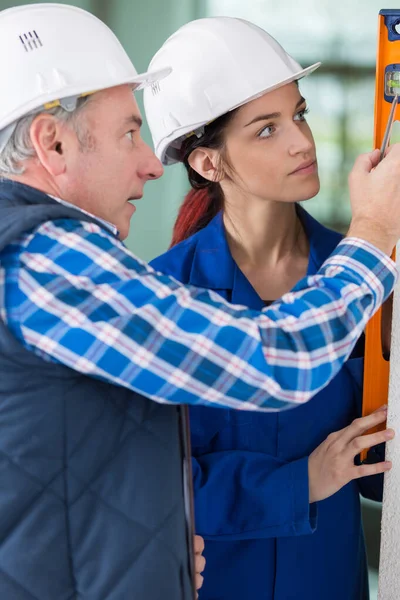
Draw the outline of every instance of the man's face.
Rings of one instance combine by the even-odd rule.
[[[149,179],[159,178],[163,172],[162,165],[149,147],[142,139],[140,134],[141,118],[139,109],[130,86],[126,85],[97,92],[83,109],[80,121],[80,144],[78,138],[70,147],[66,161],[67,166],[61,191],[64,199],[95,215],[112,223],[118,228],[121,239],[125,239],[129,232],[130,220],[136,208],[129,201],[142,197],[144,185]]]

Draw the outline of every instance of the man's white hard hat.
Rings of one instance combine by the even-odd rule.
[[[17,120],[39,108],[50,108],[60,103],[66,110],[74,110],[77,98],[99,90],[130,83],[135,89],[157,82],[171,71],[167,65],[150,73],[138,74],[130,59],[115,35],[103,22],[90,13],[78,8],[62,4],[42,3],[11,8],[0,12],[1,93],[0,98],[0,152],[11,135]]]
[[[290,56],[273,37],[257,26],[242,19],[226,17],[216,17],[196,20],[183,26],[167,40],[153,58],[149,70],[158,70],[171,66],[172,74],[162,81],[148,87],[144,92],[145,111],[153,139],[156,155],[166,165],[179,161],[179,152],[183,140],[190,134],[220,116],[270,91],[306,76],[319,67],[321,62],[304,69]]]

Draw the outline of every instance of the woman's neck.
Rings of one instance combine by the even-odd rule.
[[[228,200],[226,204],[223,217],[229,246],[235,260],[240,267],[246,265],[252,268],[265,267],[266,263],[272,267],[294,256],[308,256],[308,241],[296,212],[295,204],[291,203],[260,201],[248,202],[245,208],[232,204]]]

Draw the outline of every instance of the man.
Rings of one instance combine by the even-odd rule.
[[[7,60],[2,66],[2,84],[7,93],[0,96],[0,330],[0,445],[1,467],[0,506],[0,598],[12,599],[154,600],[192,597],[188,565],[178,404],[200,402],[230,408],[278,410],[306,401],[336,374],[353,347],[368,319],[393,289],[397,271],[387,255],[400,236],[400,182],[390,175],[400,169],[400,148],[396,146],[379,166],[377,153],[359,158],[350,180],[354,216],[350,234],[316,276],[300,283],[293,292],[260,314],[225,304],[217,295],[185,287],[151,269],[122,246],[135,208],[128,201],[141,196],[145,182],[161,176],[162,166],[140,137],[141,116],[131,90],[166,75],[162,72],[139,76],[112,32],[92,15],[67,5],[43,4],[10,9],[0,13],[0,48]],[[364,474],[373,473],[376,465],[368,465]]]

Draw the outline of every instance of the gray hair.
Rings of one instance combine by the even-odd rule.
[[[23,162],[30,158],[33,158],[36,154],[30,138],[30,128],[35,117],[44,112],[53,116],[71,127],[76,132],[81,147],[84,144],[82,130],[79,117],[83,107],[89,102],[89,96],[77,99],[76,106],[72,111],[68,111],[59,106],[46,110],[41,108],[19,119],[11,136],[3,149],[0,153],[0,177],[6,177],[10,175],[21,175],[25,170]]]

